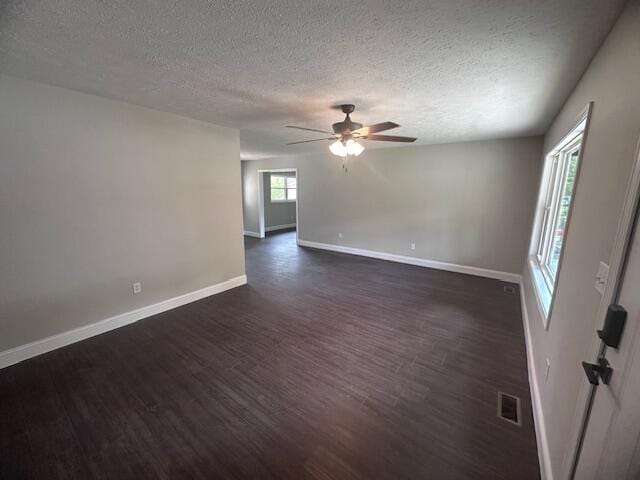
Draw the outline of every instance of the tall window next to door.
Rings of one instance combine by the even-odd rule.
[[[297,184],[295,174],[271,174],[270,179],[270,198],[271,202],[280,202],[295,201],[297,197],[297,190],[296,192]]]
[[[533,273],[535,286],[545,312],[548,313],[557,280],[560,263],[571,210],[572,201],[576,186],[587,118],[586,113],[573,130],[554,148],[547,155],[545,161],[544,177],[541,186],[538,214],[536,220],[530,263]]]

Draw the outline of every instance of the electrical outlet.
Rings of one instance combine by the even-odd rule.
[[[415,250],[416,246],[415,243],[411,243],[410,247],[412,249],[410,250]]]
[[[338,238],[340,238],[340,240],[343,236],[343,234],[342,233],[338,233]]]
[[[550,370],[550,362],[549,358],[546,358],[545,376],[545,383],[548,379]]]
[[[594,287],[599,293],[603,295],[605,290],[609,272],[609,266],[603,262],[599,262],[598,270],[595,278],[595,282]]]
[[[142,287],[141,282],[136,282],[132,284],[133,293],[136,294],[140,294],[142,291]]]

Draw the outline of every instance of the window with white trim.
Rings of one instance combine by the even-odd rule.
[[[530,260],[533,270],[535,286],[545,312],[548,313],[555,288],[571,211],[571,207],[578,178],[580,155],[583,144],[587,119],[586,113],[576,126],[546,157],[543,181],[541,187],[538,214],[536,218],[536,227],[532,244],[532,253]]]
[[[297,195],[297,182],[295,174],[289,173],[283,174],[270,174],[270,200],[272,203],[281,202],[292,202],[296,201]]]

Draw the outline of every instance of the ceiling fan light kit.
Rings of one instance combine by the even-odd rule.
[[[350,139],[345,142],[338,140],[329,146],[329,150],[335,155],[341,157],[345,157],[348,155],[358,156],[364,151],[364,147],[359,143],[352,139]]]
[[[347,155],[346,146],[339,140],[334,143],[332,143],[329,147],[329,149],[334,155],[342,157],[346,157]]]
[[[346,151],[348,155],[350,155],[359,156],[364,150],[364,146],[361,145],[361,144],[354,140],[350,139],[345,144]]]
[[[376,124],[369,126],[364,126],[360,123],[351,121],[350,115],[355,109],[355,105],[351,104],[344,104],[333,108],[339,108],[345,115],[345,119],[341,122],[334,123],[332,126],[333,133],[327,131],[295,126],[287,126],[287,128],[291,128],[328,134],[333,136],[317,139],[287,143],[289,145],[319,141],[326,140],[336,140],[329,147],[330,152],[338,157],[357,156],[364,152],[364,147],[358,140],[388,141],[391,142],[401,142],[405,143],[414,142],[417,138],[409,137],[382,135],[376,135],[377,132],[388,130],[399,127],[398,123],[386,122]]]

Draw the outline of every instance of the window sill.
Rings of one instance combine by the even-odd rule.
[[[284,203],[296,203],[296,200],[270,200],[270,203],[279,203],[277,204]]]
[[[528,263],[530,273],[537,304],[541,317],[543,321],[544,329],[547,330],[549,321],[549,314],[553,296],[553,294],[549,289],[545,280],[541,269],[534,257],[530,257]]]

